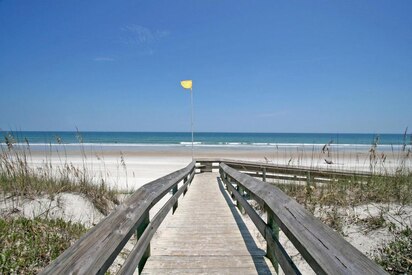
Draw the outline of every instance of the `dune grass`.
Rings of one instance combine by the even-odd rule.
[[[412,172],[406,173],[399,173],[395,175],[375,175],[370,178],[362,182],[349,179],[342,179],[337,182],[316,184],[274,183],[277,186],[290,196],[295,198],[298,202],[305,205],[309,210],[316,206],[328,206],[335,205],[343,207],[353,207],[364,204],[373,203],[397,203],[401,205],[412,204]]]
[[[78,167],[66,161],[66,157],[60,158],[59,152],[55,152],[61,160],[58,164],[46,159],[40,166],[36,166],[31,163],[31,150],[29,142],[25,139],[24,143],[18,142],[10,133],[4,136],[5,145],[0,145],[0,189],[3,199],[18,198],[30,198],[34,199],[45,195],[52,199],[64,192],[80,194],[88,198],[100,212],[107,216],[114,204],[119,204],[117,191],[109,188],[103,179],[92,176],[87,167],[86,158],[84,148],[81,148],[83,156],[83,165]],[[29,219],[8,213],[0,218],[0,274],[36,274],[70,246],[86,232],[86,228],[81,224],[61,219],[51,219],[36,217]],[[56,139],[60,143],[62,139]],[[51,145],[50,151],[54,150]]]
[[[365,234],[375,230],[386,228],[393,237],[393,240],[386,244],[381,244],[379,248],[371,252],[372,258],[388,272],[392,274],[412,274],[412,229],[408,224],[401,220],[399,220],[401,228],[384,218],[389,215],[389,205],[395,206],[396,211],[402,212],[404,207],[412,205],[412,173],[408,172],[395,175],[379,176],[374,176],[368,181],[364,183],[352,182],[348,180],[329,184],[317,185],[275,184],[281,189],[290,196],[293,197],[326,224],[341,234],[345,235],[343,228],[348,222],[360,225]],[[353,210],[356,206],[369,205],[371,204],[386,205],[380,209],[377,216],[370,215],[365,218],[360,219],[353,215]]]
[[[397,168],[390,172],[386,169],[376,169],[385,167],[386,155],[382,152],[378,152],[378,137],[374,140],[369,151],[369,168],[373,176],[364,180],[350,178],[328,183],[317,183],[311,182],[303,183],[275,181],[274,184],[290,196],[294,198],[325,223],[340,233],[344,235],[343,229],[346,223],[355,223],[362,226],[365,233],[385,228],[392,234],[393,240],[386,244],[382,244],[379,248],[372,252],[372,258],[388,272],[392,274],[412,274],[412,230],[409,224],[401,220],[397,221],[398,226],[386,219],[390,206],[395,206],[397,212],[401,213],[405,207],[412,205],[412,167],[408,166],[410,162],[412,143],[408,144],[405,130],[404,143],[398,153]],[[386,205],[380,208],[378,215],[359,219],[353,215],[355,207],[366,205]]]
[[[29,163],[31,156],[30,143],[25,139],[25,144],[16,146],[14,137],[9,134],[5,136],[6,146],[1,146],[0,159],[0,190],[4,196],[18,196],[28,198],[34,198],[40,195],[47,195],[52,198],[58,194],[63,192],[78,193],[83,195],[89,199],[99,211],[106,215],[108,214],[112,205],[119,203],[116,191],[108,187],[104,179],[95,179],[88,170],[85,161],[85,155],[83,151],[83,165],[79,168],[68,162],[63,160],[58,166],[54,167],[51,161],[46,161],[39,167],[35,167]]]

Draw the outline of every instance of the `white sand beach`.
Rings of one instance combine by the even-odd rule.
[[[28,161],[32,165],[40,167],[46,163],[50,163],[56,168],[66,163],[82,168],[86,167],[92,177],[99,180],[103,178],[110,187],[120,190],[135,190],[144,184],[186,166],[192,159],[190,146],[179,147],[152,146],[148,147],[124,147],[116,149],[111,148],[107,150],[101,147],[97,151],[93,146],[82,150],[74,149],[65,152],[52,147],[47,150],[36,150],[31,152],[31,156]],[[195,147],[194,158],[217,158],[254,161],[274,164],[339,170],[362,171],[372,171],[382,173],[392,173],[402,164],[407,168],[412,168],[411,158],[400,152],[379,152],[373,159],[367,147],[357,150],[336,150],[328,154],[318,150],[301,147],[279,149],[273,148],[257,148],[250,147],[240,148],[211,147],[203,148]]]

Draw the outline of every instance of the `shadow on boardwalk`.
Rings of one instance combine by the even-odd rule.
[[[218,176],[217,181],[221,192],[235,220],[247,248],[251,255],[258,274],[273,274],[265,261],[263,254],[265,254],[265,251],[259,248],[256,244],[251,234],[238,211],[236,207],[233,203],[230,197],[226,191],[222,182]],[[263,253],[259,255],[254,255],[255,251],[259,251]]]

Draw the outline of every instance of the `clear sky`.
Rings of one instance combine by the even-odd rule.
[[[75,130],[76,126],[82,131],[190,131],[190,94],[179,86],[179,80],[194,79],[195,127],[196,131],[277,132],[349,132],[402,133],[407,125],[412,129],[412,1],[355,0],[351,1],[284,1],[166,0],[162,1],[44,0],[0,0],[0,128],[4,130]]]

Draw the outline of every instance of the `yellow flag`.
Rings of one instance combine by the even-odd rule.
[[[188,89],[192,90],[192,80],[183,80],[182,82],[181,80],[181,85],[184,89]]]

